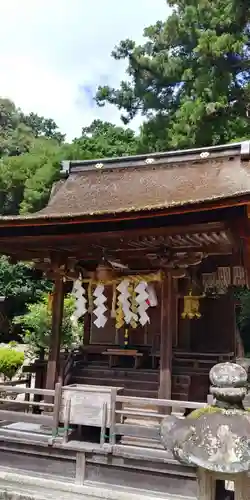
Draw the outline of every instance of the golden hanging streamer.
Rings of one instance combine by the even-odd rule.
[[[117,297],[117,284],[116,280],[113,284],[113,290],[112,301],[111,316],[112,318],[116,318],[116,313]]]
[[[53,298],[53,293],[49,293],[48,296],[48,311],[51,311],[52,310]]]
[[[119,329],[123,327],[124,323],[124,315],[122,305],[123,304],[119,303],[118,308],[116,310],[116,329]]]
[[[183,319],[187,318],[191,320],[197,318],[197,319],[201,318],[201,315],[199,311],[200,305],[200,299],[204,297],[202,296],[194,296],[192,295],[192,291],[191,289],[188,295],[184,297],[184,310],[181,316],[182,316]]]
[[[93,280],[90,280],[88,284],[88,311],[90,314],[93,310],[93,299],[92,292]]]
[[[136,296],[135,287],[134,285],[132,292],[131,303],[131,307],[132,313],[137,314],[137,309]],[[131,327],[134,329],[136,329],[138,325],[136,319],[132,318],[131,323]]]

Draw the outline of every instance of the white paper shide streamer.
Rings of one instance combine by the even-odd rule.
[[[96,317],[95,321],[94,319],[94,324],[99,328],[100,328],[104,327],[107,321],[107,317],[105,315],[106,310],[107,312],[107,308],[105,305],[105,301],[106,303],[107,299],[104,294],[104,285],[100,284],[95,288],[93,295],[95,297],[94,302],[95,308],[93,312],[93,313]]]
[[[87,300],[85,294],[86,292],[80,280],[76,280],[73,285],[72,294],[75,298],[75,310],[71,317],[71,321],[74,323],[78,323],[77,322],[87,311],[87,306],[86,308]]]
[[[135,317],[138,317],[131,310],[131,303],[130,298],[131,300],[131,295],[129,289],[129,281],[127,280],[123,280],[117,287],[118,292],[120,293],[118,297],[118,302],[122,305],[122,309],[124,314],[124,320],[126,324],[130,324],[131,320]]]
[[[150,307],[155,307],[159,304],[158,303],[156,292],[154,286],[152,284],[148,284],[147,286],[147,290],[146,290],[148,294],[148,302]]]
[[[150,319],[146,311],[149,307],[148,298],[149,300],[149,294],[147,290],[147,286],[148,286],[146,282],[141,282],[136,286],[135,291],[137,295],[135,299],[138,305],[137,311],[139,316],[139,321],[142,326],[146,325],[145,324],[150,322]]]

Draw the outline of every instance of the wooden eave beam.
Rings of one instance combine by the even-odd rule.
[[[210,223],[196,224],[173,226],[166,226],[159,228],[148,228],[128,230],[107,232],[89,233],[80,233],[61,235],[41,235],[4,237],[0,237],[0,243],[8,244],[8,240],[11,245],[19,239],[18,244],[24,245],[28,242],[37,246],[38,241],[49,244],[49,242],[62,240],[65,241],[75,243],[77,236],[77,240],[90,241],[94,242],[95,239],[97,243],[102,239],[120,239],[127,240],[138,239],[138,237],[148,237],[153,236],[157,237],[164,236],[174,236],[178,234],[182,235],[198,233],[206,233],[228,231],[227,225],[223,222],[214,222]]]
[[[224,222],[215,222],[217,223],[195,224],[187,226],[180,226],[133,230],[94,234],[56,235],[43,235],[19,237],[17,246],[17,237],[5,237],[0,238],[0,252],[15,257],[20,260],[31,260],[41,257],[50,257],[51,254],[58,253],[63,256],[73,256],[81,260],[94,260],[99,259],[103,249],[116,257],[134,258],[138,255],[144,255],[147,253],[157,253],[162,247],[169,248],[174,252],[200,252],[217,255],[222,254],[229,254],[238,249],[238,242],[234,238],[231,231],[227,228]],[[180,236],[184,238],[190,236],[197,234],[211,235],[216,234],[220,235],[223,231],[226,235],[228,241],[214,243],[192,244],[191,240],[189,244],[177,245],[166,240],[165,242],[160,240],[161,237],[175,237]]]
[[[147,266],[150,265],[156,267],[160,265],[160,257],[154,261],[149,259],[145,254],[155,253],[151,250],[140,249],[140,251],[128,252],[121,252],[115,253],[110,250],[110,258],[119,259],[123,262],[134,267],[129,263],[144,262]],[[11,248],[2,250],[0,249],[0,253],[3,253],[9,256],[16,261],[20,260],[27,261],[33,261],[36,259],[42,260],[51,257],[51,252],[45,249],[30,251],[26,250],[20,251],[20,249],[17,251]],[[99,261],[101,257],[101,253],[85,253],[82,249],[77,251],[69,250],[67,253],[64,249],[61,253],[62,260],[66,260],[70,257],[74,257],[79,262],[85,263],[90,262],[88,263]],[[215,248],[204,249],[202,250],[197,248],[193,249],[188,248],[184,249],[181,248],[176,251],[182,252],[193,253],[200,252],[212,256],[227,256],[232,254],[232,248],[227,248],[223,249],[214,247]],[[157,248],[154,252],[157,253]]]
[[[88,215],[68,215],[43,217],[25,218],[18,217],[14,218],[0,218],[0,227],[26,227],[35,226],[39,227],[43,226],[60,225],[85,224],[92,223],[90,224],[100,223],[117,222],[148,218],[163,217],[174,215],[192,214],[193,213],[208,211],[215,211],[219,209],[246,206],[250,203],[250,194],[221,199],[223,200],[210,200],[197,203],[193,206],[189,204],[181,206],[140,211],[140,210],[133,212],[124,212],[117,214],[105,214],[95,215],[91,217]]]
[[[160,245],[156,245],[155,247],[145,245],[143,246],[134,248],[105,246],[100,248],[90,245],[89,246],[75,245],[64,247],[59,246],[49,247],[47,245],[39,247],[19,246],[19,248],[15,248],[11,245],[0,245],[0,253],[10,253],[17,254],[22,252],[35,255],[41,253],[51,254],[52,253],[57,252],[61,254],[65,253],[66,255],[73,254],[91,256],[100,256],[102,253],[102,248],[107,252],[111,252],[112,254],[117,256],[121,254],[128,256],[133,256],[148,253],[152,254],[160,251]],[[232,253],[232,244],[211,244],[209,245],[205,245],[199,246],[195,245],[171,246],[167,247],[174,253],[183,252],[199,252],[213,254],[225,254]]]

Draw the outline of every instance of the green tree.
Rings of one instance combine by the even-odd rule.
[[[41,273],[35,269],[30,263],[17,262],[16,264],[11,264],[8,258],[4,256],[0,256],[0,296],[3,296],[7,298],[14,297],[18,297],[23,303],[27,301],[35,301],[41,298],[42,293],[46,291],[51,291],[51,282],[45,279],[44,280],[40,280],[41,288],[37,290],[36,280],[41,278]]]
[[[125,112],[122,117],[127,124],[137,113],[141,113],[146,119],[141,131],[141,149],[146,150],[158,150],[211,145],[233,141],[237,138],[249,138],[250,132],[249,108],[250,86],[250,3],[242,0],[176,0],[169,0],[168,4],[173,11],[165,22],[158,22],[144,30],[145,42],[142,46],[130,40],[123,40],[113,52],[113,57],[118,60],[125,58],[128,62],[128,72],[130,80],[121,82],[120,88],[116,89],[105,86],[98,89],[96,100],[102,106],[107,102],[113,104]]]
[[[22,154],[24,152],[28,151],[33,136],[30,128],[24,124],[21,120],[19,111],[16,107],[14,103],[8,99],[0,98],[0,157],[7,155],[11,155],[14,156]]]
[[[18,156],[6,156],[0,160],[0,213],[3,215],[10,215],[37,211],[44,207],[48,201],[53,183],[59,179],[60,173],[60,162],[64,159],[92,159],[104,157],[127,155],[131,155],[136,153],[138,144],[137,138],[132,130],[116,126],[109,123],[96,120],[90,126],[83,129],[82,135],[79,139],[75,139],[72,144],[59,144],[58,140],[41,137],[32,140],[29,145],[29,151]]]
[[[51,333],[52,313],[48,299],[48,295],[44,295],[41,301],[34,304],[28,304],[28,312],[21,316],[17,316],[14,320],[15,323],[21,325],[23,328],[23,341],[29,345],[32,354],[38,354],[42,348],[48,353],[49,341]],[[79,323],[72,322],[71,317],[75,308],[75,299],[71,296],[67,296],[64,301],[64,311],[62,323],[62,347],[69,348],[79,341],[83,334],[83,326]]]
[[[135,135],[134,131],[128,128],[116,126],[108,122],[103,122],[100,120],[94,120],[91,125],[82,129],[82,137],[75,139],[68,149],[68,159],[95,159],[107,157],[113,157],[131,155],[137,154],[138,146],[138,139]]]
[[[12,264],[6,256],[0,256],[0,296],[7,298],[8,307],[7,309],[9,315],[20,314],[24,312],[26,303],[33,303],[41,299],[42,295],[46,292],[50,292],[52,289],[52,283],[48,280],[41,277],[41,272],[34,268],[33,264],[20,262]]]
[[[26,115],[19,109],[15,105],[11,100],[0,98],[0,157],[9,156],[17,156],[29,151],[33,144],[35,138],[43,137],[54,140],[59,143],[63,142],[65,137],[59,130],[57,125],[54,120],[45,118],[33,113]]]
[[[41,138],[37,139],[33,139],[28,152],[18,156],[7,156],[0,160],[0,213],[3,215],[11,215],[20,213],[25,213],[39,210],[47,203],[53,182],[58,179],[60,170],[60,162],[64,157],[63,147],[60,146],[57,141],[50,139]]]
[[[21,112],[20,115],[21,120],[32,132],[35,137],[44,137],[53,139],[61,143],[66,139],[64,134],[60,133],[59,129],[57,125],[53,119],[48,119],[38,115],[32,112],[26,115]]]

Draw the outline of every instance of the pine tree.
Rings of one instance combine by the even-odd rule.
[[[99,104],[111,103],[126,112],[122,117],[124,122],[128,122],[139,112],[147,119],[142,128],[141,147],[145,150],[158,150],[209,145],[225,143],[239,139],[249,138],[250,134],[249,104],[250,88],[250,2],[245,0],[172,0],[168,2],[173,11],[165,22],[159,22],[145,29],[144,35],[146,39],[144,44],[138,46],[131,40],[122,41],[112,54],[115,59],[127,59],[130,80],[121,82],[119,90],[106,87],[99,88],[96,98]]]

